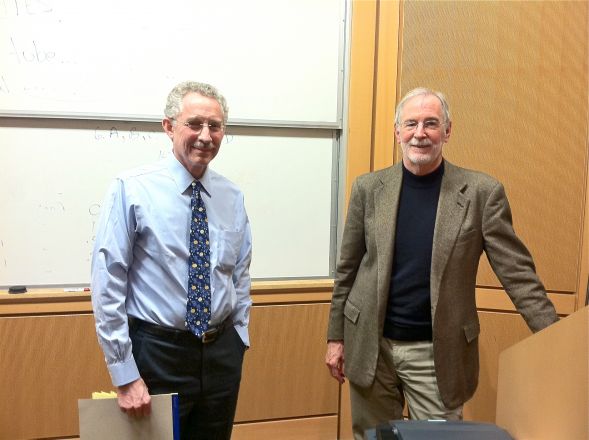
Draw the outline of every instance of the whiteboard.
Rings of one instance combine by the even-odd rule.
[[[171,153],[171,142],[156,123],[6,118],[0,120],[0,160],[3,170],[0,174],[0,286],[23,284],[27,286],[89,284],[90,258],[100,207],[109,184],[120,171],[157,161]],[[330,130],[309,129],[249,128],[230,127],[220,150],[211,167],[236,183],[245,194],[245,201],[252,228],[253,246],[252,276],[256,278],[325,277],[330,275],[332,179],[336,146]]]
[[[131,0],[1,0],[0,5],[0,116],[39,116],[94,119],[159,120],[162,116],[165,97],[174,85],[186,79],[212,83],[229,99],[231,121],[264,121],[278,125],[287,121],[308,125],[339,127],[344,45],[345,0],[169,0],[162,2]]]

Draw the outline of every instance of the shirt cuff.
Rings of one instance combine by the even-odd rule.
[[[242,340],[244,344],[248,347],[250,346],[249,335],[248,329],[246,326],[236,325],[234,326],[238,334]]]
[[[137,366],[133,357],[132,356],[126,361],[108,365],[108,369],[110,374],[113,385],[118,387],[133,382],[141,377],[138,370]]]

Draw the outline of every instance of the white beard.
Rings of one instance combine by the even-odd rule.
[[[431,164],[438,160],[439,155],[438,152],[440,152],[442,147],[442,141],[438,144],[433,144],[428,138],[420,141],[413,139],[407,143],[401,143],[401,146],[408,160],[415,165],[422,166]],[[416,152],[416,148],[420,147],[428,147],[428,153],[422,153]]]

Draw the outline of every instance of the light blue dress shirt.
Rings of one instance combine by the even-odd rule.
[[[185,323],[187,297],[191,182],[195,179],[172,154],[156,164],[123,173],[113,183],[102,206],[92,259],[92,299],[98,339],[104,353],[113,384],[119,386],[132,382],[140,377],[132,352],[127,315],[155,324],[185,330]],[[250,292],[251,231],[241,191],[230,181],[208,168],[200,180],[204,188],[203,197],[209,222],[211,269],[212,327],[230,317],[243,342],[249,346],[248,326],[251,303]]]

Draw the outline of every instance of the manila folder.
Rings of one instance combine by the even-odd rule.
[[[121,411],[116,398],[102,399],[78,399],[80,440],[102,440],[106,439],[113,440],[132,440],[136,439],[147,440],[174,440],[179,438],[178,394],[164,394],[160,395],[151,395],[151,415],[139,419],[133,418]]]

